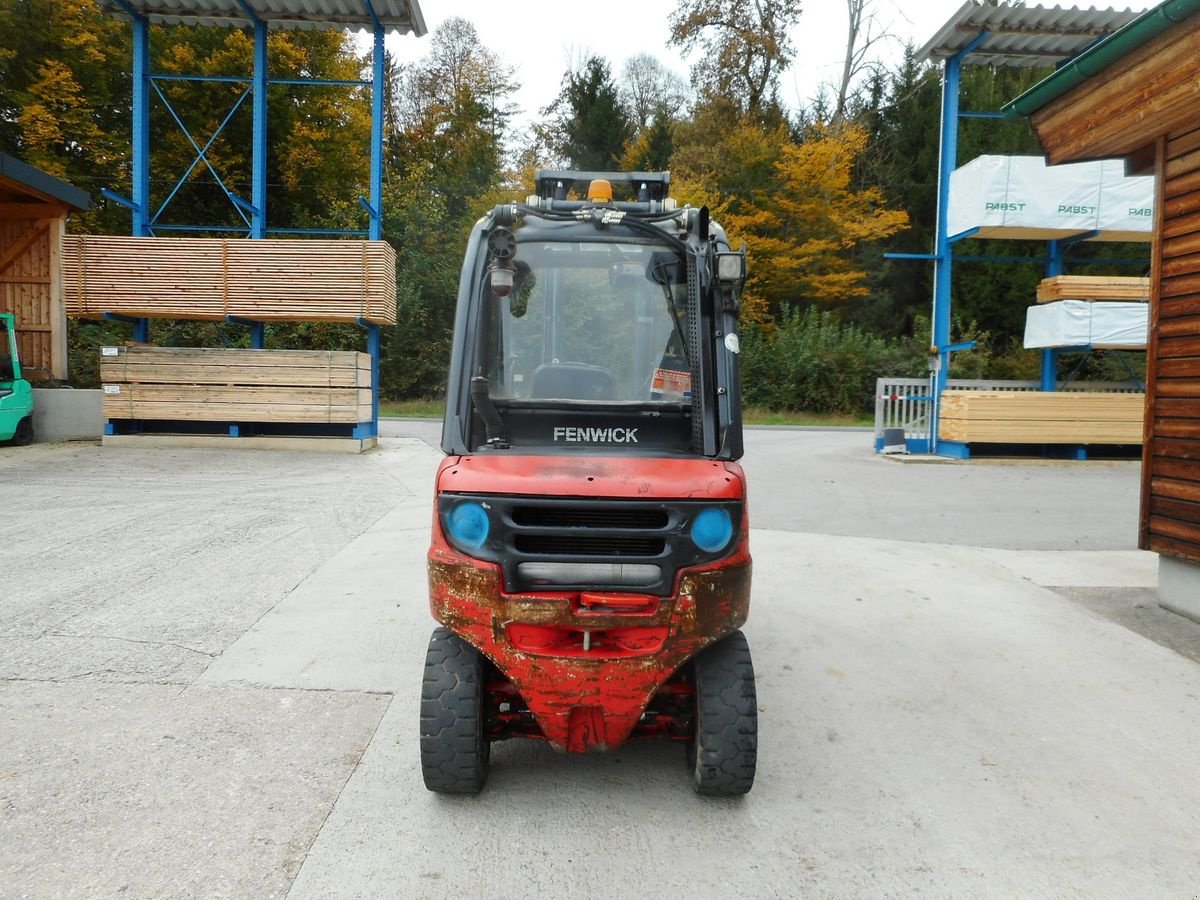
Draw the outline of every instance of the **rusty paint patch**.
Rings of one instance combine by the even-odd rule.
[[[697,651],[741,626],[748,614],[751,564],[743,542],[738,553],[715,568],[687,570],[681,576],[677,595],[663,600],[652,615],[581,612],[574,606],[571,593],[510,596],[503,594],[499,566],[458,555],[446,545],[431,547],[428,566],[431,610],[436,619],[468,640],[489,658],[517,687],[548,741],[559,748],[574,751],[615,747],[627,740],[654,693]],[[615,658],[592,658],[585,654],[564,658],[526,654],[511,645],[505,628],[514,623],[584,630],[645,626],[668,627],[670,633],[661,650],[650,655]]]

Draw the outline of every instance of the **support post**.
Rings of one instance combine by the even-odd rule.
[[[383,140],[385,79],[384,62],[385,58],[384,29],[376,18],[374,28],[373,77],[372,84],[372,123],[370,177],[370,202],[369,239],[380,240],[382,236],[381,221],[382,210],[383,148]]]
[[[267,224],[266,172],[268,143],[267,138],[267,23],[256,17],[254,25],[255,36],[253,82],[252,185],[252,200],[251,237],[256,238],[266,238]]]
[[[265,322],[229,315],[227,315],[224,320],[229,323],[247,326],[250,330],[251,345],[252,349],[265,349]]]
[[[381,340],[382,331],[380,326],[363,318],[358,318],[356,324],[367,332],[367,351],[371,360],[372,417],[370,423],[358,423],[354,428],[352,434],[354,438],[378,437],[380,384]]]
[[[1057,366],[1059,351],[1055,348],[1043,348],[1042,353],[1041,382],[1041,390],[1045,392],[1055,391],[1057,387]],[[1064,273],[1065,267],[1065,246],[1058,240],[1048,241],[1047,254],[1046,277],[1055,277]]]
[[[150,343],[150,319],[109,312],[103,312],[102,317],[106,320],[123,322],[132,326],[132,341],[140,343]]]
[[[931,406],[931,440],[936,451],[940,397],[946,386],[950,359],[946,348],[950,342],[950,324],[952,269],[952,250],[948,226],[948,214],[951,174],[956,167],[961,69],[963,59],[988,37],[986,32],[978,35],[959,52],[945,61],[943,83],[938,178],[937,224],[934,257],[934,287],[931,343],[936,352],[933,374],[933,396]]]
[[[1057,348],[1043,348],[1042,353],[1041,391],[1056,391],[1057,385],[1057,370],[1058,352]]]
[[[150,60],[150,28],[148,18],[136,13],[132,16],[133,24],[132,122],[132,178],[133,236],[150,236],[150,153],[149,144],[150,118],[149,114],[150,88],[149,68]]]

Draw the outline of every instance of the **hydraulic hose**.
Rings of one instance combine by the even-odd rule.
[[[470,396],[474,407],[483,420],[485,426],[488,445],[500,449],[506,449],[509,445],[507,434],[503,421],[490,396],[490,388],[489,379],[482,375],[472,377],[470,385]]]

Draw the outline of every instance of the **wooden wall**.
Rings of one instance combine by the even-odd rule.
[[[66,380],[67,375],[67,341],[61,277],[61,251],[65,228],[66,210],[43,203],[11,203],[0,203],[0,311],[13,313],[16,317],[19,348],[24,376],[31,381]]]
[[[1158,224],[1153,257],[1147,385],[1146,442],[1144,449],[1140,547],[1200,563],[1200,128],[1172,132],[1157,142],[1156,160]]]
[[[1031,122],[1051,164],[1117,157],[1130,157],[1133,152],[1152,142],[1156,135],[1189,128],[1196,119],[1196,61],[1200,54],[1200,15],[1190,15],[1111,65],[1031,115]]]

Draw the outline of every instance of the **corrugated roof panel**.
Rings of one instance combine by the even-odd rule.
[[[983,32],[989,36],[963,59],[964,64],[1016,67],[1048,66],[1077,55],[1097,40],[1114,32],[1140,14],[1128,9],[1110,9],[1001,5],[993,6],[974,0],[968,0],[916,54],[917,61],[942,60],[956,55]]]
[[[427,31],[418,0],[329,0],[98,0],[100,5],[113,14],[126,17],[130,8],[155,23],[231,26],[242,27],[253,23],[252,17],[246,13],[246,7],[272,28],[287,29],[321,28],[358,29],[373,27],[372,8],[384,30],[424,35]]]

